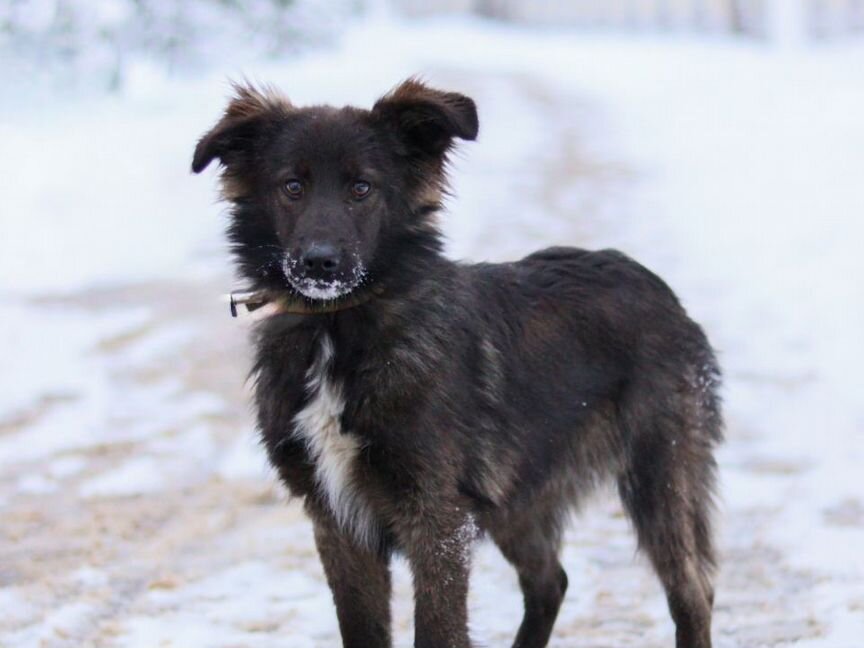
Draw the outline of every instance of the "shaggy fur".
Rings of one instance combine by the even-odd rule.
[[[198,173],[216,158],[222,164],[222,191],[233,207],[229,236],[238,265],[249,286],[283,300],[314,305],[324,298],[346,307],[326,314],[277,314],[259,324],[256,333],[255,396],[261,433],[271,461],[292,493],[304,499],[336,608],[345,647],[380,648],[391,646],[389,557],[402,551],[412,567],[416,599],[415,647],[468,648],[466,600],[471,545],[481,533],[490,536],[518,572],[526,608],[514,647],[541,648],[547,643],[568,582],[559,560],[562,529],[569,511],[600,482],[615,482],[639,540],[666,590],[680,648],[710,648],[713,559],[710,516],[716,469],[712,451],[721,438],[717,364],[706,338],[662,280],[620,252],[551,247],[513,263],[467,265],[444,259],[434,217],[445,189],[446,159],[455,139],[473,140],[479,131],[475,105],[469,98],[408,80],[368,109],[320,107],[297,108],[277,93],[240,86],[218,124],[199,141],[192,167]]]

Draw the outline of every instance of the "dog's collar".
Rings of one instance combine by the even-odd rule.
[[[373,288],[349,296],[343,299],[318,303],[299,299],[291,299],[282,294],[275,294],[269,291],[233,292],[229,294],[230,312],[233,318],[238,316],[238,306],[242,305],[250,313],[269,305],[267,316],[282,314],[311,315],[332,313],[356,307],[367,302],[381,294],[380,289]]]

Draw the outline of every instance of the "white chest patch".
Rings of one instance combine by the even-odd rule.
[[[331,509],[338,523],[344,530],[352,532],[360,543],[369,546],[377,539],[377,527],[373,514],[356,488],[354,472],[362,446],[360,440],[355,436],[342,430],[340,419],[345,407],[341,384],[328,376],[334,353],[331,339],[325,335],[322,339],[318,356],[306,373],[306,386],[309,402],[295,415],[293,434],[303,441],[315,466],[316,481]]]

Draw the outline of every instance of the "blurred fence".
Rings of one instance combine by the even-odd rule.
[[[807,34],[817,39],[827,39],[856,33],[864,35],[864,0],[809,0],[806,4],[808,14]]]
[[[485,15],[538,24],[572,24],[590,27],[612,27],[639,30],[726,32],[762,35],[766,28],[765,21],[764,0],[537,0],[533,2],[519,2],[515,0],[475,0],[473,10]]]
[[[377,4],[391,4],[407,15],[419,16],[445,12],[469,13],[526,25],[555,25],[646,32],[670,32],[737,35],[780,42],[832,40],[864,32],[864,0],[181,0],[0,0],[0,71],[24,79],[43,74],[73,84],[80,80],[117,89],[123,86],[131,62],[146,59],[170,71],[217,65],[240,66],[251,58],[276,57],[330,41],[340,33],[349,20]]]
[[[636,31],[670,31],[733,34],[762,38],[777,36],[778,30],[797,32],[800,38],[825,39],[864,32],[864,0],[394,0],[401,9],[411,15],[445,12],[465,12],[524,24],[543,25],[563,25],[597,28],[625,29]]]
[[[146,58],[169,70],[193,69],[197,67],[241,62],[252,57],[264,58],[285,55],[332,39],[363,7],[363,0],[156,0],[0,0],[0,70],[23,67],[33,74],[48,72],[65,78],[97,77],[101,86],[121,87],[129,59]]]

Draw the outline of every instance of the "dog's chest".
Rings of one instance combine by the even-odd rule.
[[[341,419],[345,404],[342,384],[331,376],[331,367],[334,355],[333,345],[330,337],[324,336],[321,340],[316,359],[306,372],[307,403],[293,418],[293,435],[304,443],[315,470],[316,484],[339,524],[342,528],[351,532],[364,544],[372,543],[376,534],[376,523],[358,483],[357,468],[362,446],[360,438],[341,428]]]

